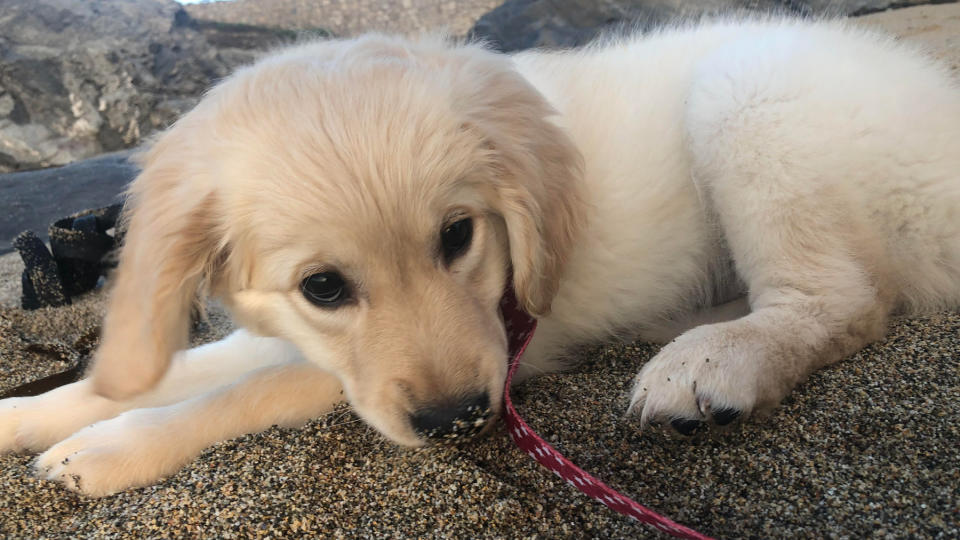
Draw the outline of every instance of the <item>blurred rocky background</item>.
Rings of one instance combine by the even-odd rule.
[[[187,5],[186,10],[192,17],[199,19],[279,28],[296,29],[324,28],[337,35],[346,36],[372,30],[405,33],[434,31],[441,29],[455,35],[464,35],[481,16],[502,4],[504,0],[236,0],[232,1],[210,1]]]
[[[291,37],[290,32],[204,23],[192,20],[179,4],[171,0],[0,0],[0,171],[22,170],[61,165],[108,151],[132,147],[154,131],[166,127],[195,103],[205,88],[237,66],[253,60],[255,51]]]
[[[510,51],[536,46],[568,46],[584,43],[604,29],[626,26],[643,29],[680,18],[741,11],[757,11],[808,14],[854,15],[925,2],[918,0],[510,0],[243,0],[182,5],[172,0],[0,0],[0,172],[50,167],[139,144],[144,137],[168,125],[197,101],[203,90],[237,66],[251,61],[258,52],[294,39],[300,33],[344,36],[370,30],[410,33],[444,29],[454,35],[471,35],[489,40],[495,47]]]

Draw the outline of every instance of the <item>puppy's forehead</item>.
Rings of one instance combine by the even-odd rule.
[[[216,118],[226,155],[220,176],[231,187],[225,191],[228,207],[246,223],[245,235],[256,237],[266,248],[305,251],[323,249],[345,258],[351,246],[369,253],[382,253],[391,246],[420,242],[433,236],[445,213],[458,206],[473,207],[482,201],[475,188],[490,166],[489,151],[482,138],[467,125],[449,88],[431,77],[438,74],[427,67],[389,59],[372,58],[358,65],[338,68],[322,63],[277,64],[244,75],[227,94]]]

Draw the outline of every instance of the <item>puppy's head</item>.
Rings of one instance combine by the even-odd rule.
[[[512,67],[510,60],[473,45],[454,46],[438,41],[409,42],[381,36],[317,44],[293,48],[240,72],[211,91],[201,104],[161,137],[147,155],[128,202],[128,228],[93,375],[97,388],[108,397],[126,396],[151,387],[165,371],[172,353],[185,346],[190,308],[198,293],[222,297],[240,323],[255,332],[292,341],[310,361],[340,377],[350,402],[365,419],[396,442],[416,445],[433,436],[450,434],[453,425],[477,425],[499,410],[506,367],[506,343],[497,305],[510,278],[523,307],[533,314],[547,313],[583,212],[577,190],[580,158],[568,138],[550,121],[551,107]]]

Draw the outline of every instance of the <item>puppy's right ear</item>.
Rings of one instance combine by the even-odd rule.
[[[101,345],[96,353],[91,375],[96,392],[111,399],[121,399],[144,391],[156,384],[166,371],[172,355],[186,346],[191,309],[205,280],[212,279],[213,267],[221,259],[222,251],[217,230],[217,199],[211,183],[199,165],[204,159],[196,155],[191,126],[180,123],[164,134],[148,152],[143,160],[143,171],[131,185],[124,212],[124,221],[127,227],[102,332]]]

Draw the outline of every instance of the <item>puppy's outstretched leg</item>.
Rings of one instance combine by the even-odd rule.
[[[829,102],[839,108],[835,116],[789,88],[778,94],[778,79],[765,80],[754,74],[736,72],[740,65],[712,67],[720,73],[690,93],[688,118],[693,171],[705,197],[706,211],[722,233],[739,276],[748,287],[750,313],[736,320],[702,325],[687,331],[666,346],[640,372],[631,403],[632,410],[642,413],[644,421],[663,420],[687,435],[708,421],[724,425],[757,409],[771,408],[814,370],[837,361],[882,337],[899,292],[890,273],[888,245],[875,221],[882,218],[875,209],[861,179],[867,177],[880,183],[893,172],[874,167],[879,151],[866,145],[857,146],[840,129],[858,129],[854,119],[812,133],[789,120],[804,119],[813,111],[832,118],[842,113],[844,95]]]
[[[740,272],[749,286],[751,313],[733,321],[701,325],[686,332],[667,345],[640,372],[630,407],[642,412],[644,421],[665,420],[687,435],[706,421],[724,424],[758,409],[775,407],[783,397],[814,370],[837,361],[884,335],[887,318],[893,303],[879,273],[873,272],[861,256],[855,235],[821,213],[811,215],[807,224],[799,216],[789,219],[790,209],[746,218],[742,214],[726,231]]]
[[[150,391],[127,400],[115,401],[96,395],[89,378],[53,390],[38,396],[0,400],[0,452],[41,451],[64,439],[83,427],[133,409],[169,405],[237,381],[246,373],[265,367],[300,360],[300,355],[292,345],[280,339],[256,337],[241,329],[223,340],[181,352],[176,355],[169,371],[158,385]]]
[[[185,401],[164,407],[131,410],[111,419],[84,428],[39,456],[35,465],[38,475],[62,483],[69,489],[90,496],[104,496],[129,488],[151,484],[176,471],[210,445],[223,440],[262,430],[274,425],[294,426],[327,412],[343,398],[339,380],[307,362],[265,368],[249,374],[237,383]]]

